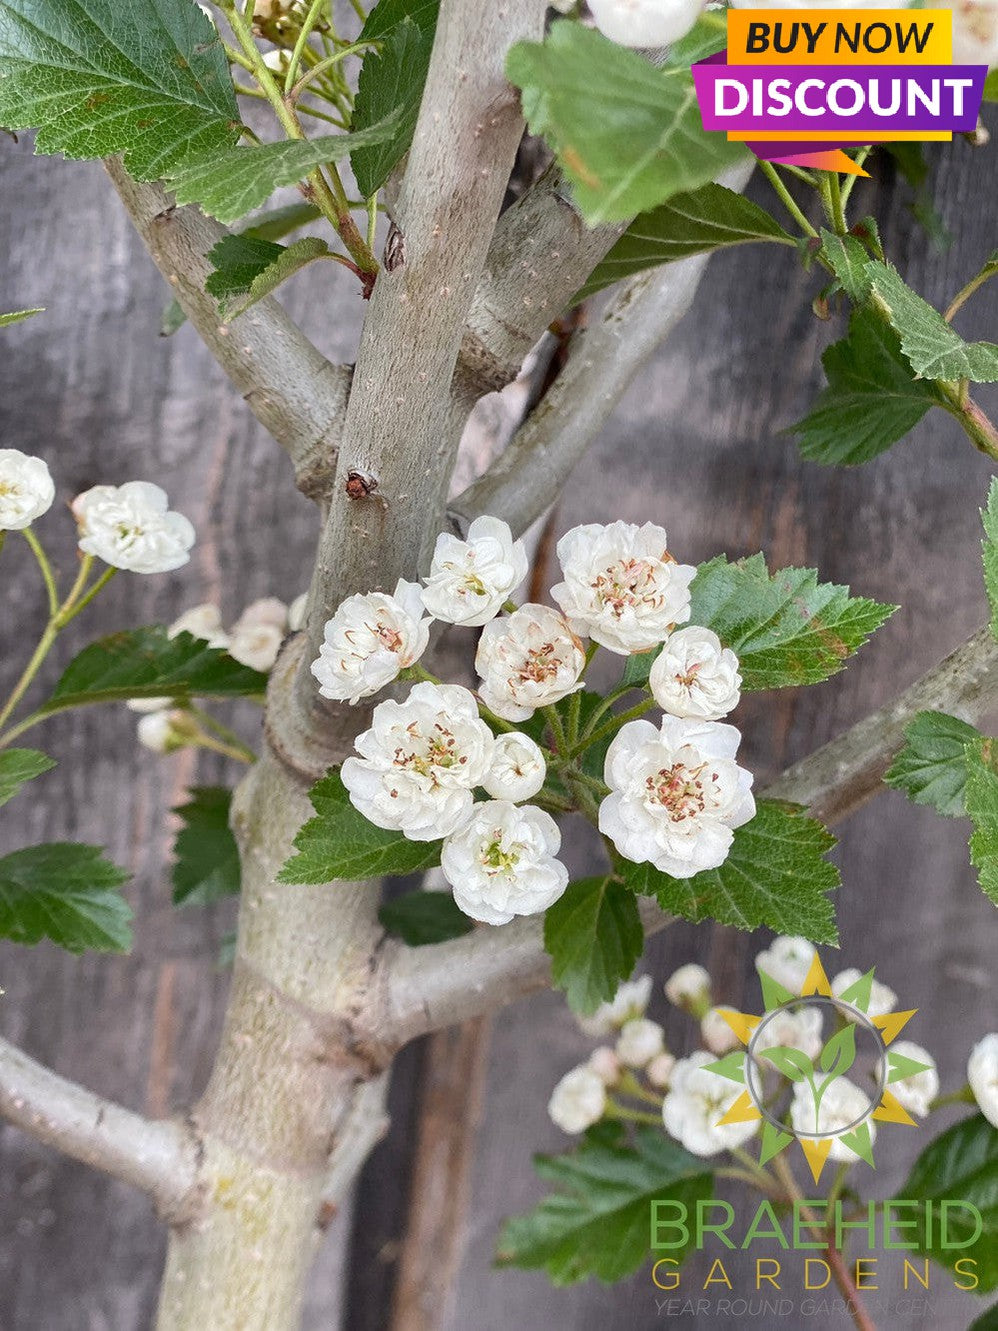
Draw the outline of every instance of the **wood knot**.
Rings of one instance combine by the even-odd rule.
[[[403,233],[394,222],[392,222],[386,240],[383,257],[384,268],[388,272],[393,272],[405,264],[405,241]]]
[[[378,488],[378,481],[376,477],[354,470],[348,473],[344,489],[348,498],[352,500],[360,500],[368,497]]]

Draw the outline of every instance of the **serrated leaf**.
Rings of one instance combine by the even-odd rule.
[[[351,124],[353,131],[362,131],[395,113],[397,117],[392,135],[380,143],[355,149],[351,154],[351,164],[362,195],[366,198],[376,193],[385,183],[411,146],[434,43],[434,29],[424,30],[406,16],[387,33],[379,49],[366,54],[361,68]]]
[[[238,848],[229,824],[232,791],[219,787],[196,787],[189,790],[189,801],[173,810],[184,823],[174,842],[174,861],[172,871],[174,905],[207,905],[240,892],[241,874]]]
[[[998,382],[998,345],[984,342],[966,343],[940,313],[908,287],[896,270],[874,260],[867,268],[874,294],[900,338],[902,352],[916,374],[931,379],[950,381],[965,379],[975,382]]]
[[[804,458],[826,464],[855,465],[871,460],[908,434],[932,406],[944,402],[932,384],[916,378],[902,354],[899,336],[870,309],[857,309],[852,313],[848,336],[827,348],[821,357],[828,382],[810,413],[791,427],[799,437],[799,448]]]
[[[118,889],[131,876],[104,858],[100,848],[76,843],[50,843],[24,849],[0,858],[0,936],[21,944],[35,945],[45,938],[76,954],[85,950],[127,951],[131,945],[131,910]]]
[[[971,862],[977,870],[980,886],[987,896],[998,906],[998,753],[994,752],[998,741],[988,738],[978,738],[966,746],[967,777],[964,796],[966,811],[974,826],[969,845]]]
[[[982,542],[982,557],[985,587],[991,611],[990,625],[992,636],[998,641],[998,479],[992,477],[986,507],[981,513],[985,536]]]
[[[193,157],[225,150],[236,140],[240,115],[222,43],[214,25],[192,0],[146,0],[142,3],[122,3],[118,0],[0,0],[0,124],[11,129],[37,129],[36,152],[88,159],[121,154],[130,173],[139,180],[160,179]]]
[[[712,182],[696,190],[675,195],[666,203],[637,217],[596,268],[572,301],[577,302],[634,273],[693,255],[755,242],[773,242],[794,247],[797,243],[768,212],[739,193]]]
[[[607,1124],[591,1130],[575,1150],[560,1156],[536,1156],[536,1171],[557,1188],[527,1214],[507,1220],[502,1226],[497,1253],[498,1265],[545,1270],[555,1286],[569,1285],[593,1276],[610,1284],[637,1270],[651,1256],[649,1226],[651,1202],[668,1198],[684,1204],[692,1215],[698,1201],[710,1199],[713,1192],[712,1174],[706,1161],[695,1158],[657,1129],[641,1128],[635,1133],[633,1146],[626,1144],[619,1127]],[[668,1255],[681,1261],[693,1243],[668,1250]]]
[[[822,229],[820,233],[822,242],[822,253],[829,263],[842,288],[853,302],[861,303],[867,299],[871,288],[871,282],[867,269],[869,254],[863,245],[856,237],[849,235],[839,235]]]
[[[280,872],[278,881],[289,884],[315,884],[337,879],[367,879],[411,873],[437,865],[440,858],[441,842],[419,842],[408,840],[400,833],[377,828],[353,807],[337,768],[314,784],[308,795],[317,814],[303,826],[294,841],[296,854],[289,859]]]
[[[903,792],[913,803],[930,806],[943,816],[962,817],[966,815],[964,794],[967,777],[967,744],[980,737],[974,727],[959,719],[943,713],[926,711],[918,714],[905,730],[905,745],[896,756],[884,777],[885,783]]]
[[[370,40],[386,36],[397,26],[408,18],[423,32],[433,34],[436,27],[439,10],[439,0],[381,0],[371,9],[363,26],[358,40]]]
[[[194,203],[224,223],[231,223],[263,204],[278,187],[297,184],[315,168],[343,159],[356,149],[385,141],[395,133],[397,114],[358,133],[321,136],[314,139],[292,140],[268,144],[245,146],[186,160],[168,174],[170,186],[178,204]]]
[[[206,284],[206,289],[221,301],[225,318],[233,319],[244,313],[258,301],[269,295],[285,281],[312,262],[330,254],[327,243],[316,237],[305,237],[287,247],[245,235],[225,236],[208,255],[215,267]],[[247,298],[241,302],[234,298],[244,294]]]
[[[543,43],[518,43],[507,56],[507,75],[521,90],[522,109],[532,132],[546,138],[573,185],[578,206],[589,226],[629,218],[660,205],[678,193],[694,190],[712,180],[727,166],[745,157],[745,147],[704,131],[688,64],[679,64],[675,49],[666,65],[658,69],[639,55],[574,21],[555,21]]]
[[[564,990],[569,1006],[578,1013],[589,1014],[614,996],[620,984],[630,976],[644,948],[644,933],[634,894],[608,877],[596,877],[572,882],[561,898],[545,912],[544,945],[552,960],[552,975],[555,985]]]
[[[438,943],[462,936],[474,930],[474,922],[462,912],[449,892],[419,890],[406,893],[382,905],[378,912],[379,921],[390,935],[400,938],[408,945],[414,947]]]
[[[749,931],[764,924],[781,934],[802,936],[816,943],[837,944],[838,938],[833,906],[827,895],[840,885],[839,869],[825,858],[837,841],[828,830],[798,806],[762,798],[753,820],[736,830],[729,854],[722,867],[679,880],[662,873],[649,864],[621,863],[626,885],[634,892],[655,897],[666,912],[696,922],[708,918]]]
[[[56,761],[39,751],[30,749],[0,749],[0,807],[5,804],[28,782],[56,766]]]
[[[8,313],[0,314],[0,328],[6,327],[31,317],[37,314],[44,312],[44,307],[39,307]]]
[[[905,1241],[917,1243],[917,1250],[951,1270],[961,1258],[972,1258],[976,1263],[979,1293],[989,1292],[998,1287],[998,1131],[982,1115],[978,1114],[962,1120],[936,1138],[918,1157],[906,1182],[896,1195],[917,1201],[917,1228],[905,1228]],[[982,1232],[971,1246],[943,1248],[940,1243],[938,1223],[934,1227],[931,1243],[925,1225],[925,1203],[935,1202],[934,1218],[938,1221],[938,1203],[946,1199],[958,1199],[977,1208],[981,1216]],[[947,1219],[951,1241],[958,1243],[972,1238],[974,1222],[972,1214],[953,1206]]]
[[[171,638],[162,626],[153,626],[115,633],[88,646],[67,667],[50,698],[39,711],[47,715],[72,707],[88,704],[165,696],[182,700],[194,697],[221,698],[259,695],[266,690],[267,676],[235,661],[231,656],[184,631]]]

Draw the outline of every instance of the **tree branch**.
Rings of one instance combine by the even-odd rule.
[[[316,500],[325,499],[331,481],[351,379],[350,368],[331,364],[293,322],[274,298],[268,297],[228,325],[220,320],[217,300],[205,292],[205,284],[213,269],[207,255],[227,230],[192,206],[178,208],[161,186],[133,181],[117,157],[105,160],[105,168],[148,251],[198,333],[259,420],[293,460],[298,488]]]
[[[550,960],[543,947],[543,919],[528,917],[497,930],[485,928],[448,942],[413,949],[390,939],[383,943],[376,982],[370,995],[366,1020],[373,1043],[392,1047],[452,1023],[474,1017],[550,984]],[[839,821],[882,790],[882,775],[903,743],[903,731],[919,710],[943,710],[975,723],[998,702],[998,644],[985,627],[893,701],[790,768],[763,792],[764,797],[788,800],[807,806],[812,815],[830,824]],[[658,932],[669,920],[652,900],[640,902],[646,933]]]
[[[201,1198],[198,1143],[193,1131],[177,1121],[147,1119],[98,1096],[36,1062],[8,1042],[0,1038],[0,1115],[38,1140],[149,1194],[163,1217],[175,1224],[195,1217]]]

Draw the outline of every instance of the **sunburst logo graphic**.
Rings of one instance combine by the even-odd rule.
[[[873,968],[836,996],[820,959],[816,954],[798,995],[759,969],[765,1011],[760,1015],[721,1010],[742,1047],[705,1068],[745,1089],[718,1124],[762,1122],[760,1164],[765,1164],[798,1140],[816,1184],[830,1156],[843,1159],[842,1147],[873,1166],[874,1124],[917,1125],[890,1090],[890,1085],[926,1070],[928,1065],[889,1049],[918,1009],[870,1016],[874,974]],[[870,1096],[848,1074],[863,1065],[875,1084]]]

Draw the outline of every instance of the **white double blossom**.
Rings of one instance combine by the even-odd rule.
[[[870,1018],[883,1016],[895,1009],[898,1000],[896,993],[886,985],[874,979],[871,984],[870,999],[864,1014]],[[832,994],[841,1000],[845,993],[862,978],[862,972],[855,968],[848,968],[835,976],[831,982]],[[850,1014],[849,1020],[854,1020]]]
[[[795,1082],[791,1107],[791,1122],[795,1132],[806,1135],[811,1140],[823,1141],[831,1137],[829,1159],[839,1163],[853,1163],[860,1157],[840,1139],[844,1132],[854,1131],[870,1110],[871,1102],[866,1093],[845,1077],[838,1077],[827,1087],[816,1116],[813,1094],[807,1082]],[[866,1118],[871,1144],[875,1140],[876,1126],[871,1118]]]
[[[664,984],[665,996],[672,1004],[689,1012],[699,1019],[711,1005],[711,984],[709,974],[705,968],[695,963],[688,963],[679,967]]]
[[[612,999],[600,1005],[591,1015],[577,1017],[578,1023],[583,1032],[593,1038],[608,1036],[631,1020],[644,1015],[651,997],[653,982],[651,975],[642,975],[620,984]]]
[[[623,1065],[632,1068],[642,1068],[664,1051],[664,1031],[660,1024],[644,1017],[630,1019],[622,1026],[615,1050],[617,1057]]]
[[[778,1010],[771,1016],[766,1018],[762,1029],[752,1042],[753,1055],[758,1055],[769,1049],[780,1047],[799,1049],[813,1060],[819,1056],[823,1047],[823,1021],[821,1008],[814,1005],[801,1005],[798,1009],[786,1008]]]
[[[957,64],[984,64],[992,68],[998,65],[998,0],[943,0],[953,12],[953,61]]]
[[[516,916],[533,915],[544,911],[562,896],[568,882],[568,869],[556,858],[561,840],[557,824],[549,814],[533,806],[518,806],[507,800],[493,800],[474,805],[470,816],[444,842],[441,855],[441,869],[452,888],[455,902],[464,913],[481,922],[493,925],[506,924]]]
[[[998,1128],[998,1031],[987,1035],[972,1048],[968,1063],[968,1080],[980,1110],[992,1125]]]
[[[54,500],[55,488],[48,466],[42,459],[11,448],[0,449],[0,531],[25,529],[50,508]]]
[[[148,482],[134,481],[118,486],[98,485],[77,496],[71,507],[78,524],[80,550],[116,568],[144,574],[169,572],[186,564],[195,541],[195,530],[186,517],[169,509],[169,498],[161,488]]]
[[[354,741],[359,757],[350,756],[343,764],[340,774],[354,806],[375,826],[402,832],[409,839],[428,842],[451,833],[470,815],[474,788],[480,785],[492,762],[494,739],[480,716],[472,693],[460,686],[419,683],[413,687],[404,703],[388,700],[374,708],[371,727]]]
[[[526,549],[522,541],[514,541],[509,526],[498,518],[483,516],[472,521],[465,540],[444,532],[437,538],[429,575],[425,582],[423,598],[426,608],[433,617],[444,622],[466,626],[482,626],[497,616],[512,593],[526,577],[528,566]]]
[[[629,47],[645,49],[656,48],[672,44],[690,31],[705,6],[706,0],[588,0],[590,11],[599,30],[612,41]]]
[[[722,1125],[718,1121],[724,1117],[742,1092],[738,1085],[726,1081],[717,1074],[706,1070],[706,1065],[715,1061],[714,1054],[698,1051],[687,1058],[677,1061],[672,1071],[662,1111],[665,1130],[695,1156],[708,1157],[743,1145],[757,1131],[758,1123],[754,1121]]]
[[[756,955],[755,964],[758,971],[781,985],[792,994],[799,994],[805,982],[816,955],[816,949],[810,941],[800,937],[779,936],[774,939],[769,948]]]
[[[888,1056],[895,1054],[927,1065],[925,1069],[890,1082],[888,1088],[904,1109],[921,1117],[927,1116],[933,1102],[939,1094],[940,1082],[934,1058],[927,1050],[913,1042],[896,1040],[889,1047]]]
[[[518,732],[507,732],[496,737],[492,766],[482,782],[483,789],[492,797],[518,803],[528,800],[537,794],[543,786],[546,775],[546,763],[542,750],[530,737]]]
[[[507,617],[493,620],[484,626],[475,658],[475,668],[482,681],[479,692],[484,705],[501,718],[512,721],[526,720],[537,709],[557,702],[582,687],[579,678],[585,664],[585,655],[580,641],[561,614],[546,605],[527,603]]]
[[[358,594],[345,599],[325,626],[320,655],[311,665],[311,671],[319,684],[319,692],[324,697],[353,704],[377,692],[395,679],[401,670],[418,660],[427,647],[430,621],[425,617],[421,591],[417,584],[399,580],[392,596],[384,593]]]
[[[756,809],[751,793],[752,775],[734,761],[741,734],[735,727],[713,722],[699,722],[664,716],[658,729],[645,719],[625,723],[609,747],[605,765],[605,782],[612,789],[599,808],[599,830],[611,839],[619,853],[634,862],[651,862],[658,870],[682,879],[724,863],[733,838],[733,830],[753,818]]]
[[[600,1120],[606,1108],[606,1087],[598,1072],[586,1064],[571,1070],[562,1077],[554,1088],[548,1104],[548,1113],[553,1122],[563,1131],[570,1134],[580,1134]]]
[[[228,648],[230,655],[242,664],[262,672],[269,672],[275,663],[288,628],[288,608],[283,601],[273,597],[266,597],[253,602],[243,612],[232,628]]]
[[[607,525],[591,524],[574,527],[559,540],[557,550],[564,580],[550,590],[575,632],[589,637],[612,652],[625,655],[647,651],[665,641],[675,624],[686,622],[690,613],[689,587],[696,573],[696,567],[678,564],[668,552],[666,530],[650,522],[640,526],[620,521]]]
[[[706,1048],[719,1056],[727,1053],[739,1047],[740,1042],[725,1017],[725,1013],[735,1016],[735,1009],[723,1006],[716,1006],[708,1010],[701,1019],[700,1026],[701,1037]]]
[[[691,626],[672,633],[650,670],[649,686],[656,703],[667,713],[679,717],[707,720],[720,720],[738,705],[742,680],[738,670],[738,658],[731,649],[723,648],[716,634],[705,628]]]

